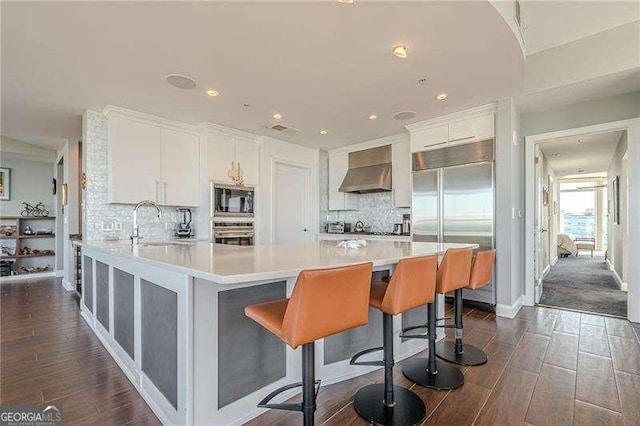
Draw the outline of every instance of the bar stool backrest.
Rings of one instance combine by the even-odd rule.
[[[445,254],[437,272],[436,293],[443,294],[468,286],[470,277],[471,265],[473,250],[470,248],[462,248],[460,249],[448,249]]]
[[[301,345],[350,329],[368,324],[368,311],[372,272],[372,262],[358,265],[331,269],[313,270],[305,270],[300,273],[288,304],[283,321],[283,339],[294,349]]]
[[[495,258],[496,250],[492,249],[493,250],[480,251],[473,257],[469,284],[468,288],[472,289],[476,289],[490,283],[491,282]]]
[[[403,259],[398,262],[392,275],[381,305],[381,310],[385,313],[393,315],[405,312],[416,307],[433,302],[435,298],[435,291],[437,267],[437,255]]]

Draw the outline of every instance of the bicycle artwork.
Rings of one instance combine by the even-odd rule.
[[[49,215],[49,211],[45,209],[44,205],[41,201],[34,206],[26,202],[21,202],[24,206],[23,211],[22,209],[21,215],[25,217],[31,216],[36,217],[45,217]]]

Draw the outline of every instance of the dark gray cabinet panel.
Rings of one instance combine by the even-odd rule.
[[[177,409],[177,347],[178,343],[177,328],[177,293],[141,278],[141,338],[142,370],[173,406]]]
[[[99,261],[96,261],[96,316],[98,320],[106,330],[109,330],[109,266]]]
[[[368,325],[349,330],[329,337],[324,340],[324,364],[327,365],[332,363],[349,359],[358,352],[367,349],[382,346],[382,312],[376,309],[369,308],[369,321]]]
[[[218,293],[218,409],[286,376],[286,350],[283,342],[261,326],[244,315],[244,308],[248,305],[286,298],[286,281],[262,285],[224,291]]]
[[[93,259],[85,255],[84,257],[83,278],[83,294],[85,307],[91,312],[93,313]]]
[[[134,358],[134,276],[118,269],[114,267],[113,272],[114,310],[114,338],[133,360]]]

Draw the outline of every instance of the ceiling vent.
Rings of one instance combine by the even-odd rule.
[[[281,124],[277,123],[279,124],[274,124],[266,126],[268,129],[282,133],[288,134],[290,135],[294,135],[300,132],[298,129]]]

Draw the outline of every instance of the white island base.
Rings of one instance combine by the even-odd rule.
[[[334,242],[323,241],[271,246],[237,247],[200,242],[189,244],[142,245],[134,250],[130,245],[88,242],[83,249],[83,294],[81,302],[82,315],[128,377],[164,424],[230,425],[241,424],[262,413],[256,403],[282,385],[301,381],[301,350],[292,350],[269,332],[244,315],[245,305],[289,297],[300,270],[344,266],[370,261],[378,278],[388,275],[399,259],[432,254],[442,255],[447,248],[471,247],[475,245],[373,241],[365,248],[354,250],[337,249]],[[370,308],[369,324],[316,342],[316,376],[325,385],[345,380],[380,368],[349,365],[350,356],[364,349],[382,346],[382,313]],[[399,336],[402,327],[426,322],[426,308],[420,307],[394,318],[395,360],[399,361],[426,349],[426,341],[421,339],[402,341]],[[299,388],[280,395],[280,401],[293,396]],[[380,352],[372,354],[369,359],[381,358]],[[440,302],[440,317],[444,311]]]

